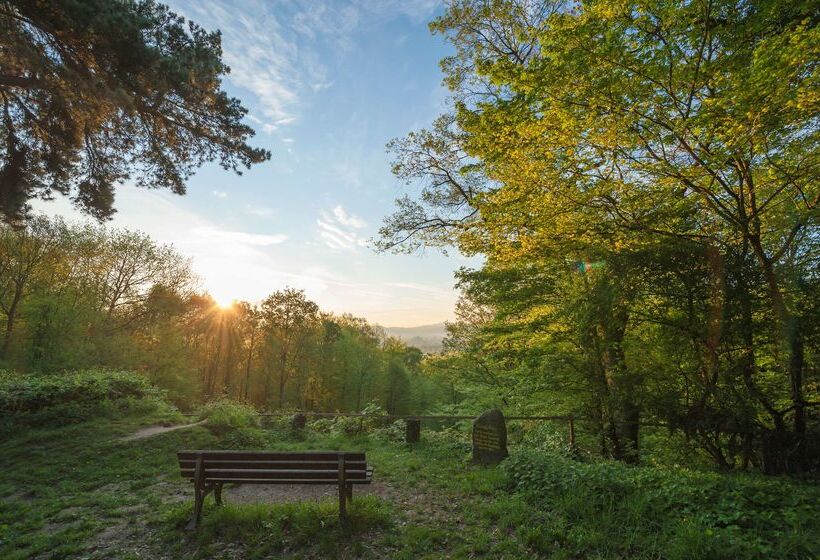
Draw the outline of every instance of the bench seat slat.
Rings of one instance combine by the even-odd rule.
[[[219,469],[205,468],[204,475],[206,479],[218,477],[248,478],[259,479],[286,479],[313,478],[334,481],[338,480],[339,476],[338,470],[295,470],[291,469],[285,470],[237,469]],[[345,470],[345,479],[361,479],[366,478],[367,471],[363,470],[355,470],[353,471]],[[195,470],[186,470],[181,471],[183,476],[187,478],[194,478],[195,474]]]
[[[204,460],[251,460],[274,461],[278,460],[307,461],[319,460],[332,461],[338,460],[339,455],[343,452],[331,451],[307,451],[289,452],[267,451],[244,451],[222,450],[185,450],[177,453],[179,460],[195,461],[198,457],[202,456]],[[366,460],[364,452],[344,452],[346,461],[356,461],[361,462]]]
[[[204,459],[203,462],[206,468],[232,468],[255,469],[303,469],[338,470],[338,461],[248,461]],[[363,461],[345,461],[345,471],[354,470],[362,470],[366,468],[366,463]],[[185,470],[194,469],[196,465],[196,460],[184,460],[179,462],[181,469]]]
[[[207,477],[205,480],[206,483],[214,482],[225,483],[248,484],[288,484],[299,485],[303,484],[310,485],[329,485],[329,481],[325,479],[248,479],[226,478],[213,478]],[[347,484],[358,485],[367,484],[371,484],[371,479],[366,479],[362,480],[354,480],[346,481]]]

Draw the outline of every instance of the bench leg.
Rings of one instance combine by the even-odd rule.
[[[201,456],[199,456],[196,463],[194,480],[195,500],[193,516],[186,527],[189,531],[197,527],[201,519],[202,509],[206,491],[204,481],[204,475],[203,460]]]
[[[340,519],[343,523],[346,519],[346,510],[347,492],[344,484],[339,484],[339,511]]]
[[[216,483],[214,487],[214,494],[216,505],[221,506],[223,502],[222,501],[222,483]]]
[[[191,530],[196,528],[199,524],[201,520],[202,511],[205,494],[203,490],[196,488],[195,491],[195,501],[193,515],[191,519],[185,529]]]
[[[352,502],[353,492],[353,486],[352,484],[348,484],[346,490],[346,497],[348,502]]]

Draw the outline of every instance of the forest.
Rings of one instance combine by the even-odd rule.
[[[299,290],[284,287],[256,304],[241,301],[219,306],[210,295],[197,290],[197,279],[188,261],[171,246],[158,244],[142,233],[91,225],[71,225],[62,220],[40,217],[19,228],[4,226],[0,230],[0,308],[3,314],[2,366],[13,371],[47,374],[101,367],[139,372],[168,392],[169,398],[185,411],[208,400],[235,399],[268,410],[299,409],[309,411],[357,411],[374,401],[393,415],[422,411],[440,397],[445,386],[421,374],[422,352],[384,334],[383,330],[360,318],[323,312]]]
[[[338,3],[237,6],[216,0],[207,8],[148,0],[0,0],[0,558],[463,558],[814,559],[820,554],[820,8],[811,0],[447,0],[418,15],[416,3]],[[263,224],[267,234],[286,224],[320,228],[298,246],[306,262],[330,261],[364,281],[377,276],[362,255],[396,268],[383,287],[416,289],[432,300],[440,288],[418,282],[421,259],[402,269],[393,258],[451,255],[453,309],[440,350],[425,353],[365,318],[312,301],[310,287],[271,284],[255,299],[216,300],[191,255],[140,230],[118,227],[117,213],[130,211],[117,195],[125,189],[159,189],[182,196],[202,166],[203,184],[228,177],[236,191],[212,190],[224,223]],[[390,95],[409,104],[407,119],[381,128],[354,111],[339,137],[324,107],[309,107],[322,125],[306,135],[326,150],[333,192],[273,190],[281,175],[304,173],[317,161],[293,155],[301,122],[282,108],[303,95],[361,99],[378,119],[388,120]],[[205,491],[206,453],[229,452],[256,469],[275,469],[241,454],[273,452],[308,462],[316,451],[334,454],[340,502],[319,486],[226,479],[225,503]],[[414,80],[399,86],[379,77],[376,103],[327,62],[375,72],[395,67],[417,79],[430,53],[413,42],[442,51],[432,119],[410,117],[409,103],[425,105]],[[359,170],[330,161],[348,144],[400,122],[398,138],[383,137],[395,204]],[[317,205],[304,220],[261,203],[322,203],[352,194],[378,206],[381,227],[366,241],[367,222],[339,205],[335,222]],[[498,465],[477,461],[477,426],[482,412],[506,418]],[[344,495],[346,453],[367,454],[366,487]],[[54,198],[70,203],[83,219],[45,212]],[[236,192],[260,197],[240,210],[226,210]],[[306,74],[286,79],[280,63],[289,57]],[[414,34],[422,18],[435,42],[427,45]],[[333,52],[324,66],[313,47],[324,40]],[[223,19],[211,30],[185,18],[210,17]],[[188,476],[179,453],[200,453]],[[321,230],[336,241],[323,248]]]

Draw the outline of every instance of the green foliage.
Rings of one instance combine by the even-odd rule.
[[[5,0],[0,15],[0,65],[5,69],[0,81],[5,116],[0,142],[3,165],[0,169],[0,212],[6,220],[19,220],[28,214],[30,199],[51,197],[56,192],[70,196],[77,207],[101,220],[112,217],[115,185],[131,178],[140,186],[163,187],[184,195],[186,179],[203,163],[217,160],[223,168],[237,171],[270,158],[269,152],[246,144],[254,131],[242,122],[247,110],[221,89],[222,78],[229,70],[222,60],[220,32],[209,32],[170,11],[167,6],[151,0],[128,1],[106,0],[31,2],[24,0]]]
[[[359,318],[322,313],[303,291],[287,288],[274,292],[259,306],[240,301],[226,307],[218,306],[209,295],[196,293],[195,278],[188,261],[171,246],[159,244],[140,232],[66,223],[60,219],[37,217],[20,229],[0,224],[0,366],[24,372],[48,372],[96,367],[142,371],[156,385],[168,391],[168,397],[183,410],[194,410],[199,402],[225,396],[254,404],[261,409],[294,410],[358,410],[374,399],[394,413],[421,412],[440,398],[439,383],[421,373],[422,352],[384,335],[383,331]]]
[[[814,4],[784,0],[740,3],[733,0],[552,2],[455,0],[429,26],[454,47],[440,65],[454,102],[430,127],[389,143],[396,177],[422,186],[416,199],[400,198],[396,214],[385,219],[380,246],[385,249],[450,246],[484,257],[480,270],[459,271],[463,298],[445,344],[448,353],[432,365],[472,402],[493,400],[515,408],[582,417],[599,454],[630,462],[640,461],[640,434],[645,424],[667,425],[725,470],[755,468],[771,474],[819,469],[817,363],[820,350],[817,273],[820,128],[818,124],[818,24]]]
[[[33,426],[57,425],[79,422],[101,416],[110,418],[133,413],[163,413],[169,418],[176,418],[176,410],[164,400],[164,392],[154,386],[142,375],[136,373],[102,370],[86,370],[75,372],[47,375],[25,375],[8,372],[0,372],[0,410],[5,411],[2,419],[6,429],[19,424]]]
[[[383,429],[385,425],[383,418],[385,412],[378,403],[372,402],[367,404],[361,412],[364,416],[339,416],[331,418],[318,418],[308,423],[307,427],[315,432],[343,436],[365,435]]]
[[[583,463],[536,451],[520,451],[513,454],[501,467],[508,477],[511,487],[524,494],[533,505],[548,512],[560,513],[566,523],[561,533],[546,537],[544,552],[569,544],[574,547],[606,548],[613,555],[627,554],[633,557],[651,557],[662,554],[675,558],[692,557],[693,551],[701,551],[705,558],[810,558],[820,549],[820,528],[815,511],[820,499],[820,492],[816,486],[754,476],[731,476],[678,469],[636,468],[612,462]]]
[[[522,445],[529,449],[537,450],[543,452],[553,455],[564,457],[576,457],[579,455],[577,447],[574,450],[570,445],[564,429],[563,422],[560,430],[555,423],[549,422],[539,422],[522,433]]]
[[[209,430],[216,434],[220,434],[246,428],[254,428],[259,426],[257,411],[251,406],[226,399],[222,399],[206,403],[200,410],[200,418],[206,420],[206,424]]]
[[[392,442],[400,442],[405,441],[406,435],[406,428],[407,424],[405,420],[397,420],[374,430],[374,435],[376,436]]]

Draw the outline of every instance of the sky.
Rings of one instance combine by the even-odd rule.
[[[447,94],[437,62],[451,51],[441,37],[431,35],[426,25],[441,9],[435,0],[168,0],[173,10],[207,29],[221,29],[225,62],[232,68],[223,85],[230,95],[240,98],[249,112],[246,120],[258,133],[251,143],[271,150],[272,159],[238,176],[215,165],[204,166],[188,183],[188,194],[182,197],[158,190],[142,190],[127,184],[118,189],[112,226],[139,229],[161,242],[170,243],[190,258],[204,288],[223,304],[235,298],[255,302],[286,286],[303,289],[323,310],[358,315],[383,326],[417,326],[451,319],[456,298],[453,271],[462,266],[475,266],[476,262],[451,251],[447,257],[434,250],[408,255],[378,254],[368,245],[398,196],[416,191],[392,176],[386,142],[428,125],[443,110]],[[65,199],[36,205],[36,209],[79,218]]]

